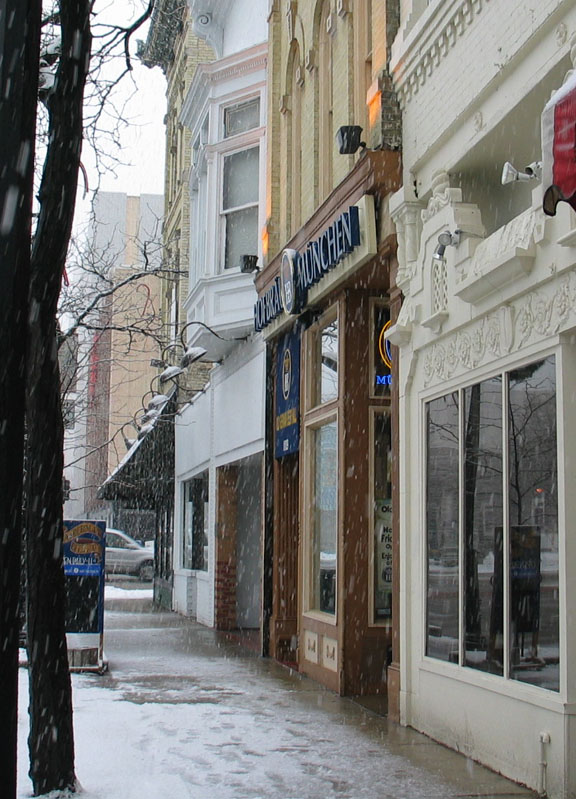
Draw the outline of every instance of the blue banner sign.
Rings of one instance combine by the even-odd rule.
[[[299,419],[300,381],[300,333],[298,328],[284,336],[279,340],[277,362],[275,430],[275,457],[280,458],[298,451],[299,447],[299,434],[300,428]]]

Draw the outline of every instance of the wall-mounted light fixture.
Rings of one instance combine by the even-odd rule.
[[[182,369],[185,369],[193,363],[200,360],[207,353],[206,349],[200,346],[191,347],[186,350],[180,361]]]
[[[446,249],[448,246],[458,247],[463,236],[478,238],[484,238],[481,234],[476,233],[459,229],[457,229],[453,232],[449,231],[444,231],[438,235],[438,244],[433,254],[433,259],[437,261],[443,261]]]
[[[366,149],[366,143],[361,140],[362,127],[353,125],[341,126],[336,133],[336,139],[339,153],[348,155],[355,154],[361,148]]]
[[[501,177],[502,186],[513,182],[520,181],[541,180],[542,174],[542,163],[539,161],[535,161],[525,167],[525,171],[523,172],[518,170],[509,162],[505,162]]]
[[[165,383],[170,380],[174,380],[178,376],[184,372],[183,368],[173,365],[165,368],[163,372],[159,376],[159,380],[160,384]]]
[[[452,246],[457,247],[460,242],[461,230],[457,230],[453,233],[447,231],[440,233],[438,237],[438,244],[434,252],[433,257],[435,260],[442,261],[444,258],[445,251],[448,246]]]
[[[258,263],[258,256],[256,255],[244,254],[240,256],[240,269],[241,273],[251,273],[259,270]]]

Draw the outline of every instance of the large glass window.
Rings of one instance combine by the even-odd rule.
[[[308,387],[307,398],[307,407],[311,408],[331,402],[338,398],[339,387],[338,378],[339,346],[338,320],[335,308],[319,320],[307,333],[307,343],[309,355],[307,362]]]
[[[550,357],[427,403],[427,655],[554,690],[559,690],[559,612],[555,358]],[[458,569],[461,562],[464,572],[460,582]]]
[[[556,411],[555,360],[551,358],[511,372],[508,376],[508,423],[509,485],[508,508],[510,524],[509,548],[510,570],[509,600],[510,604],[510,650],[511,676],[519,680],[555,690],[559,688],[559,610]]]
[[[252,147],[226,156],[223,163],[223,180],[222,211],[225,225],[224,240],[224,268],[228,269],[240,266],[241,255],[258,255],[258,198],[259,176],[259,147]]]
[[[458,655],[459,601],[459,398],[455,392],[429,403],[427,407],[427,471],[428,475],[426,505],[428,557],[427,602],[427,643],[426,654],[444,660],[455,661]]]
[[[503,662],[502,549],[503,514],[502,395],[502,377],[498,376],[467,388],[464,392],[464,475],[464,624],[465,662],[467,666],[503,675]]]
[[[392,451],[390,414],[385,411],[375,412],[373,418],[373,439],[374,445],[373,466],[374,536],[374,556],[373,583],[374,589],[373,622],[383,622],[392,618],[392,593],[393,577],[392,573],[393,551],[392,512],[392,482],[391,478],[392,462]]]
[[[311,542],[311,577],[310,609],[335,615],[336,603],[337,527],[337,500],[338,496],[337,453],[337,425],[334,420],[312,431],[313,451],[312,521]]]
[[[208,570],[208,538],[207,534],[208,512],[208,472],[205,471],[198,476],[183,483],[183,510],[182,521],[183,543],[183,558],[182,565],[184,569],[203,570]]]

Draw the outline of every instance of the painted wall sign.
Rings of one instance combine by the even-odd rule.
[[[276,392],[275,437],[275,457],[280,458],[298,451],[299,447],[299,411],[300,389],[300,332],[297,325],[294,330],[283,336],[279,343],[277,361]]]
[[[283,312],[290,314],[298,314],[305,308],[308,290],[316,284],[361,243],[359,215],[358,206],[351,206],[344,212],[316,239],[308,243],[303,251],[288,249],[284,250],[281,261],[280,272],[273,285],[256,303],[254,309],[254,326],[256,331],[261,331]]]

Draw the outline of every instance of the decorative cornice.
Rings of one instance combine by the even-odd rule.
[[[165,74],[174,58],[175,41],[182,28],[185,6],[178,0],[158,0],[153,11],[149,30],[146,42],[138,41],[138,57],[146,67],[160,66]]]
[[[554,336],[576,325],[576,272],[573,268],[564,278],[523,296],[515,302],[502,306],[496,311],[484,316],[464,330],[457,331],[440,342],[432,344],[423,354],[425,386],[429,386],[441,383],[496,359],[504,357],[513,351],[517,352],[534,342]]]
[[[434,71],[446,57],[490,0],[451,0],[451,2],[431,5],[424,11],[416,26],[408,35],[406,41],[399,46],[400,53],[393,52],[393,62],[392,69],[402,110],[432,75]]]

